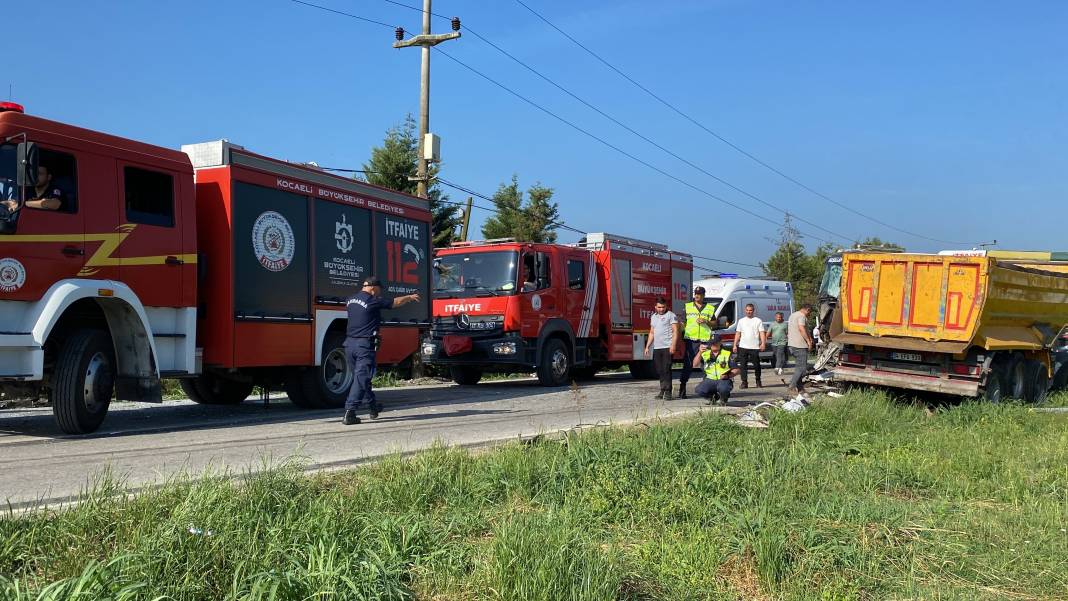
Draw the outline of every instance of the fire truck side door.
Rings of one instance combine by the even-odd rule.
[[[63,279],[77,277],[85,264],[84,217],[85,209],[79,206],[76,159],[73,154],[43,145],[40,151],[40,164],[50,170],[53,178],[50,187],[62,189],[63,205],[57,210],[38,209],[23,207],[18,215],[17,230],[0,238],[0,258],[4,261],[0,266],[4,269],[0,276],[0,300],[37,300],[55,282]]]
[[[120,161],[118,165],[119,197],[119,219],[122,223],[121,229],[129,233],[114,253],[121,257],[120,278],[133,289],[145,306],[164,307],[181,307],[182,266],[187,258],[184,254],[176,203],[178,195],[176,174],[159,168]]]

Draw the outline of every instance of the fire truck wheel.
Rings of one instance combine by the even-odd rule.
[[[654,379],[658,377],[656,373],[655,368],[652,361],[635,361],[629,363],[628,366],[631,374],[634,379]]]
[[[110,335],[106,332],[92,329],[76,330],[63,344],[58,357],[50,397],[54,415],[58,425],[63,432],[70,434],[82,434],[95,431],[104,420],[113,395],[115,378],[114,354]]]
[[[587,367],[574,367],[572,370],[572,378],[577,381],[590,380],[594,379],[598,369],[596,366],[589,366]]]
[[[1037,404],[1043,404],[1047,399],[1049,388],[1049,380],[1046,366],[1042,362],[1031,359],[1025,361],[1024,369],[1026,374],[1024,396],[1025,401]]]
[[[450,368],[450,375],[454,382],[459,385],[475,385],[481,380],[482,374],[482,370],[471,366],[454,366]]]
[[[343,407],[354,379],[354,373],[350,370],[346,360],[344,345],[345,333],[336,331],[328,334],[324,339],[320,366],[306,369],[299,372],[300,382],[304,398],[315,407],[324,408],[334,408]]]
[[[284,384],[284,389],[291,402],[296,406],[303,409],[316,409],[325,408],[319,402],[318,397],[309,397],[306,392],[304,386],[305,379],[304,372],[311,371],[316,371],[316,368],[308,368],[306,369],[294,368],[287,374]]]
[[[254,386],[251,382],[244,382],[222,378],[211,374],[203,374],[193,379],[181,379],[181,387],[191,400],[199,404],[218,405],[229,405],[241,403],[251,394]]]
[[[543,386],[565,386],[569,381],[571,369],[571,361],[569,352],[564,342],[557,338],[553,338],[546,341],[543,347],[541,357],[537,371],[539,383]]]

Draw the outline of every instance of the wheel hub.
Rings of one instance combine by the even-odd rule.
[[[342,394],[347,393],[352,383],[353,375],[349,369],[345,358],[343,349],[339,348],[335,348],[328,353],[324,360],[322,365],[324,384],[329,391],[334,394]]]
[[[554,376],[558,378],[564,377],[566,375],[568,367],[568,358],[566,352],[558,349],[552,355],[551,365]]]
[[[87,366],[83,386],[83,396],[86,409],[91,412],[96,412],[105,403],[110,400],[112,377],[110,361],[104,353],[98,352],[92,356]]]

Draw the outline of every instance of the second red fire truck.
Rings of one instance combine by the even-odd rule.
[[[692,256],[669,249],[664,245],[603,233],[591,233],[575,245],[521,243],[509,240],[462,243],[437,251],[434,264],[433,323],[421,350],[425,363],[447,367],[458,384],[475,384],[485,372],[535,371],[542,385],[557,386],[594,374],[598,369],[627,365],[636,377],[654,377],[651,360],[644,355],[650,317],[658,297],[667,298],[674,313],[683,316],[692,280]]]

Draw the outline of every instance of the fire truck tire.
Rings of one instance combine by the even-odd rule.
[[[284,389],[291,402],[296,406],[303,409],[320,409],[326,407],[320,404],[318,398],[314,396],[308,396],[304,387],[304,372],[316,370],[318,368],[310,368],[304,369],[294,368],[288,373],[284,383]]]
[[[471,366],[454,366],[450,368],[450,375],[453,381],[459,385],[475,385],[482,379],[482,370]]]
[[[1046,401],[1048,394],[1050,381],[1049,380],[1046,366],[1042,362],[1031,359],[1026,361],[1024,366],[1026,377],[1025,381],[1024,400],[1031,403],[1042,404]]]
[[[564,342],[558,338],[551,338],[544,343],[537,371],[539,383],[543,386],[562,386],[569,383],[571,368],[571,356]]]
[[[590,380],[594,379],[599,368],[595,366],[589,366],[587,367],[574,367],[572,370],[572,376],[573,380],[578,381]]]
[[[107,332],[94,329],[76,330],[61,347],[56,365],[50,399],[56,421],[62,431],[69,434],[83,434],[95,431],[105,419],[114,391],[115,377],[115,361],[111,338]]]
[[[327,334],[324,340],[320,365],[299,371],[300,383],[304,398],[316,408],[338,408],[344,406],[355,375],[349,368],[344,347],[345,337],[343,332],[335,331]]]
[[[652,361],[633,361],[628,364],[629,369],[631,374],[634,379],[653,379],[658,377],[655,371],[655,368]]]
[[[254,387],[253,383],[226,379],[210,374],[203,374],[193,379],[181,379],[181,387],[191,400],[199,404],[216,405],[231,405],[241,403],[251,394]]]

